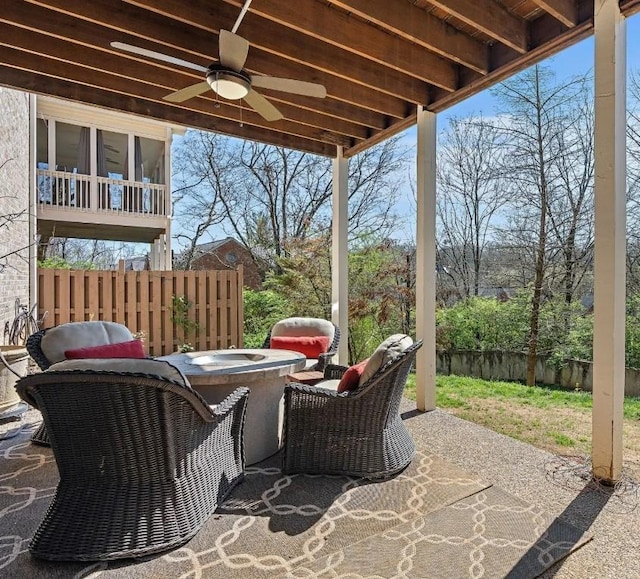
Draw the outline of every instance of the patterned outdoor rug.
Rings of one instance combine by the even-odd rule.
[[[351,477],[289,476],[281,474],[277,455],[247,470],[246,479],[196,536],[181,548],[145,559],[103,563],[52,563],[35,559],[28,552],[28,543],[43,516],[57,484],[57,469],[50,450],[27,442],[40,415],[32,411],[26,417],[30,423],[15,438],[0,441],[0,576],[22,578],[168,578],[356,577],[383,578],[534,577],[588,539],[578,529],[547,516],[540,510],[488,484],[421,448],[410,467],[391,480],[375,484]]]

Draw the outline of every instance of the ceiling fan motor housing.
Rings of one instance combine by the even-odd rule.
[[[245,97],[249,92],[251,88],[251,77],[243,72],[236,71],[216,64],[213,64],[208,67],[206,79],[212,90],[222,97],[231,100],[237,100]]]

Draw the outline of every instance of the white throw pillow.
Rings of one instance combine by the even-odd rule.
[[[399,356],[409,347],[413,344],[412,338],[404,334],[394,334],[383,341],[374,352],[369,359],[359,380],[359,386],[363,385],[367,381],[382,367]]]

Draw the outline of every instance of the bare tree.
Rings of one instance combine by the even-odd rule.
[[[497,217],[505,202],[505,188],[503,182],[503,161],[504,147],[500,146],[502,135],[500,131],[482,118],[473,117],[451,120],[448,128],[442,136],[438,146],[437,172],[438,184],[437,213],[439,234],[438,239],[440,261],[443,269],[455,282],[460,296],[478,295],[481,283],[485,249],[492,239]]]
[[[174,156],[172,166],[176,187],[173,192],[174,217],[180,225],[180,230],[173,236],[184,248],[179,257],[179,267],[189,270],[193,261],[197,256],[197,246],[209,237],[211,229],[224,222],[224,215],[220,210],[221,198],[226,195],[230,196],[234,186],[233,179],[235,168],[232,148],[225,146],[224,137],[214,134],[194,131],[187,134],[188,141],[183,142]]]
[[[536,65],[522,74],[500,85],[495,91],[505,109],[500,117],[504,133],[508,138],[509,193],[513,210],[508,236],[512,239],[512,244],[530,248],[533,253],[533,291],[529,327],[527,370],[527,384],[535,385],[535,369],[538,347],[540,309],[544,299],[551,295],[554,280],[549,275],[557,254],[564,247],[566,260],[570,263],[574,258],[577,215],[582,215],[582,205],[590,184],[592,170],[586,168],[586,177],[580,181],[584,190],[576,194],[574,202],[566,204],[567,187],[574,192],[571,175],[567,175],[567,169],[570,165],[570,155],[574,147],[566,133],[577,131],[575,106],[578,95],[583,94],[585,79],[579,78],[557,83],[551,70]],[[563,270],[565,285],[573,279],[572,271],[565,266]],[[554,236],[563,235],[562,243],[558,243]],[[586,156],[591,155],[587,144]]]
[[[595,161],[594,152],[594,123],[593,96],[586,83],[590,80],[586,77],[575,81],[583,83],[575,97],[564,129],[559,136],[560,151],[555,161],[558,178],[557,194],[551,200],[551,209],[549,213],[550,232],[552,237],[552,247],[557,248],[560,280],[560,288],[564,295],[564,302],[568,307],[574,300],[576,291],[581,287],[583,280],[592,267],[594,241],[593,194]]]
[[[640,291],[640,75],[636,72],[631,75],[629,85],[628,119],[627,126],[627,258],[627,293],[635,293]]]
[[[137,244],[99,240],[93,240],[69,238],[59,238],[53,237],[48,240],[46,244],[39,247],[39,261],[58,258],[74,268],[112,269],[120,259],[128,259],[141,252]]]
[[[255,260],[265,269],[278,270],[278,260],[287,256],[287,248],[292,241],[305,239],[329,232],[331,221],[332,167],[330,159],[287,149],[238,140],[206,132],[189,131],[176,151],[174,167],[179,189],[176,199],[176,219],[182,231],[176,237],[192,249],[208,236],[212,237],[220,231],[233,236],[250,250]],[[353,238],[366,229],[374,229],[383,235],[390,230],[394,222],[393,208],[401,181],[398,177],[405,158],[398,139],[392,139],[355,157],[350,162],[349,191],[350,233]]]

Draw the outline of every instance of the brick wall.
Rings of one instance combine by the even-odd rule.
[[[230,239],[207,253],[196,258],[192,264],[192,269],[197,270],[224,270],[226,269],[235,270],[239,264],[243,265],[243,270],[244,286],[256,290],[261,289],[261,277],[256,265],[251,256],[250,252],[242,245],[234,240]]]
[[[0,331],[4,329],[5,322],[13,319],[15,298],[19,297],[24,303],[29,301],[29,275],[28,250],[24,249],[29,243],[28,205],[29,201],[29,94],[0,87],[0,325]],[[6,215],[22,213],[21,215],[11,222],[7,222]],[[17,250],[21,250],[16,254],[5,256]],[[6,343],[5,337],[0,342]]]

